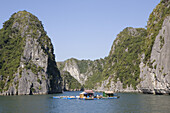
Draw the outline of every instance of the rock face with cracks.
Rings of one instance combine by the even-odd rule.
[[[37,17],[26,11],[20,11],[13,14],[9,20],[5,22],[3,27],[0,32],[0,37],[2,41],[0,45],[1,45],[0,51],[1,51],[0,58],[1,56],[0,67],[0,95],[17,95],[40,94],[44,94],[62,92],[62,80],[55,61],[55,57],[53,53],[53,46],[49,37],[47,36],[42,24]]]
[[[148,93],[159,94],[169,94],[170,92],[170,55],[170,16],[167,16],[164,21],[161,29],[156,37],[154,44],[152,48],[151,56],[150,58],[150,62],[152,62],[150,67],[143,64],[145,63],[141,62],[140,66],[141,70],[140,77],[141,77],[143,81],[141,81],[141,88],[142,92]]]

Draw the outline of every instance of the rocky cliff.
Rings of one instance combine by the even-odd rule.
[[[170,94],[170,89],[169,80],[170,82],[169,67],[170,65],[169,60],[170,56],[169,51],[169,45],[170,45],[169,41],[170,35],[169,36],[170,31],[169,27],[170,21],[170,0],[162,0],[156,7],[151,14],[148,21],[147,30],[139,31],[136,32],[137,29],[129,29],[128,27],[128,31],[129,37],[124,31],[123,35],[119,34],[113,44],[112,48],[108,57],[108,60],[105,66],[107,70],[104,74],[108,72],[109,77],[101,83],[99,85],[98,90],[113,90],[123,92],[139,92],[155,94]],[[133,39],[135,39],[132,43],[128,41]],[[143,31],[144,34],[140,35]],[[120,48],[116,47],[120,45]],[[137,36],[139,33],[139,37]],[[117,53],[118,50],[118,55]]]
[[[53,51],[53,47],[50,39],[45,32],[42,24],[37,17],[26,11],[20,11],[13,14],[9,20],[4,23],[3,27],[0,31],[0,95],[15,95],[38,94],[44,94],[62,92],[61,83],[61,77],[56,65],[55,58]]]
[[[152,44],[148,44],[151,49],[149,57],[148,56],[147,61],[141,59],[140,67],[141,73],[140,71],[140,76],[142,80],[140,84],[140,88],[144,93],[161,94],[170,94],[170,68],[169,70],[170,62],[170,37],[170,1],[168,0],[162,0],[160,4],[159,3],[150,16],[148,23],[148,34],[147,41],[149,42],[153,42]],[[147,53],[146,53],[143,58],[144,59],[147,57]]]
[[[106,67],[107,71],[103,74],[108,73],[109,77],[105,80],[100,83],[98,87],[95,87],[99,90],[113,90],[123,92],[139,92],[155,94],[170,94],[170,87],[169,83],[170,83],[169,67],[170,65],[169,60],[170,56],[169,51],[169,45],[170,45],[169,41],[170,35],[169,36],[170,30],[169,28],[170,24],[170,0],[162,0],[156,7],[151,14],[147,26],[147,30],[137,31],[137,29],[128,28],[128,32],[129,36],[124,31],[123,35],[119,34],[113,44],[112,48],[108,57],[108,60],[105,67]],[[132,43],[128,41],[131,40],[134,39]],[[143,31],[144,34],[140,35]],[[120,45],[122,47],[117,47]],[[118,55],[117,53],[118,50]]]
[[[60,73],[62,78],[62,84],[63,82],[62,89],[65,91],[78,91],[83,90],[83,86],[72,76],[71,75],[69,72],[65,71],[61,71]]]
[[[102,69],[104,65],[104,60],[102,59],[97,60],[93,61],[89,60],[78,60],[74,58],[70,58],[72,59],[69,59],[64,62],[59,62],[57,63],[60,70],[62,71],[66,71],[70,73],[72,77],[73,76],[81,85],[84,85],[85,83],[88,79],[90,77],[95,74],[99,72],[102,72]]]

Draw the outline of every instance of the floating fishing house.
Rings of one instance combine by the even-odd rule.
[[[75,99],[88,100],[103,99],[116,99],[120,97],[113,93],[115,92],[112,91],[105,91],[103,92],[103,96],[101,95],[94,96],[94,92],[91,90],[86,90],[83,92],[79,94],[81,95],[77,96],[53,96],[53,98],[58,99]]]
[[[80,99],[94,99],[94,92],[91,90],[85,90],[84,92],[80,93]]]

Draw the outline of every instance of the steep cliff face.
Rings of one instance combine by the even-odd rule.
[[[127,28],[126,28],[121,32],[117,35],[117,37],[113,43],[109,56],[106,59],[106,63],[103,70],[102,74],[105,79],[102,82],[98,83],[97,84],[95,88],[98,90],[111,90],[123,92],[134,92],[138,91],[137,86],[141,80],[139,76],[140,72],[140,70],[139,66],[142,53],[144,50],[144,44],[145,38],[147,34],[145,29],[141,28],[135,28],[129,27]]]
[[[141,88],[143,92],[148,93],[161,94],[166,93],[170,93],[170,67],[169,69],[170,63],[170,25],[170,16],[167,16],[164,21],[161,29],[156,37],[156,38],[153,45],[151,53],[151,56],[149,60],[150,63],[149,66],[144,64],[142,61],[140,65],[141,70],[140,77],[144,80],[142,81],[141,82]]]
[[[80,72],[80,67],[78,65],[78,60],[74,59],[69,59],[65,62],[64,63],[62,67],[63,67],[62,71],[66,71],[70,73],[77,81],[83,85],[85,83],[85,79],[86,80],[88,75],[86,75]]]
[[[25,11],[20,11],[17,13],[13,14],[9,20],[5,22],[3,27],[0,32],[1,45],[0,48],[1,53],[0,56],[1,60],[0,61],[0,94],[3,95],[15,95],[36,94],[40,94],[55,93],[63,91],[62,90],[61,85],[61,78],[55,62],[55,57],[53,53],[53,47],[50,39],[46,34],[43,27],[41,22],[39,21],[37,17],[36,17],[30,13]]]
[[[60,70],[62,71],[66,71],[70,73],[72,77],[73,76],[81,85],[84,85],[85,83],[88,79],[90,77],[95,74],[99,72],[102,72],[102,69],[104,65],[104,60],[102,59],[93,61],[89,60],[79,60],[72,58],[70,59],[69,59],[64,62],[59,62],[57,63],[59,67]]]
[[[156,7],[150,15],[147,27],[148,35],[146,41],[146,45],[147,49],[143,55],[143,57],[141,60],[140,68],[141,72],[140,71],[140,76],[142,80],[140,84],[140,88],[142,92],[146,93],[159,94],[169,94],[170,92],[170,81],[169,68],[170,64],[169,61],[170,57],[169,48],[170,41],[169,43],[170,35],[170,1],[168,0],[162,0]]]
[[[170,54],[169,53],[169,42],[170,34],[169,36],[170,31],[169,27],[170,21],[170,1],[168,0],[162,0],[156,7],[150,15],[145,35],[139,37],[134,40],[133,43],[127,41],[121,39],[123,38],[119,36],[121,33],[118,36],[114,42],[110,53],[108,57],[109,60],[107,61],[106,66],[105,66],[107,70],[103,73],[111,72],[113,73],[108,73],[109,77],[100,84],[98,85],[101,87],[97,87],[98,91],[103,89],[107,90],[109,89],[117,91],[130,92],[140,92],[156,94],[169,94],[170,90],[169,80],[170,82],[169,68],[170,64],[169,63]],[[127,31],[132,35],[129,36],[136,36],[132,34],[140,34],[144,31],[134,32],[137,30],[133,29]],[[126,54],[124,53],[129,51],[129,47],[128,46],[132,44],[131,49],[132,51]],[[127,35],[123,35],[124,38],[129,40]],[[123,48],[124,51],[118,51],[122,48]],[[117,48],[117,44],[121,46],[121,48],[118,47]],[[132,48],[136,46],[137,48],[132,50],[132,49]],[[138,44],[135,42],[140,42],[139,45],[135,45]],[[116,55],[116,51],[120,52]],[[135,51],[136,55],[132,53]],[[127,45],[126,42],[129,44]]]
[[[65,71],[61,71],[60,73],[63,81],[61,82],[63,83],[62,88],[64,91],[79,91],[83,89],[83,86],[72,76],[71,75],[69,72]]]

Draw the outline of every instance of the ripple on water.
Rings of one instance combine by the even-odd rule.
[[[152,113],[158,112],[162,112],[166,113],[170,111],[170,106],[169,108],[170,102],[170,96],[168,95],[150,95],[146,94],[128,93],[119,93],[120,97],[119,99],[110,99],[90,100],[81,100],[75,99],[71,100],[61,99],[54,99],[51,97],[55,95],[47,95],[17,96],[0,96],[0,113],[6,112],[17,113],[109,113],[136,112],[142,112],[140,113],[147,112]],[[62,94],[57,94],[58,96],[63,95],[67,95],[65,96],[72,95],[79,95],[80,92],[65,92]]]

